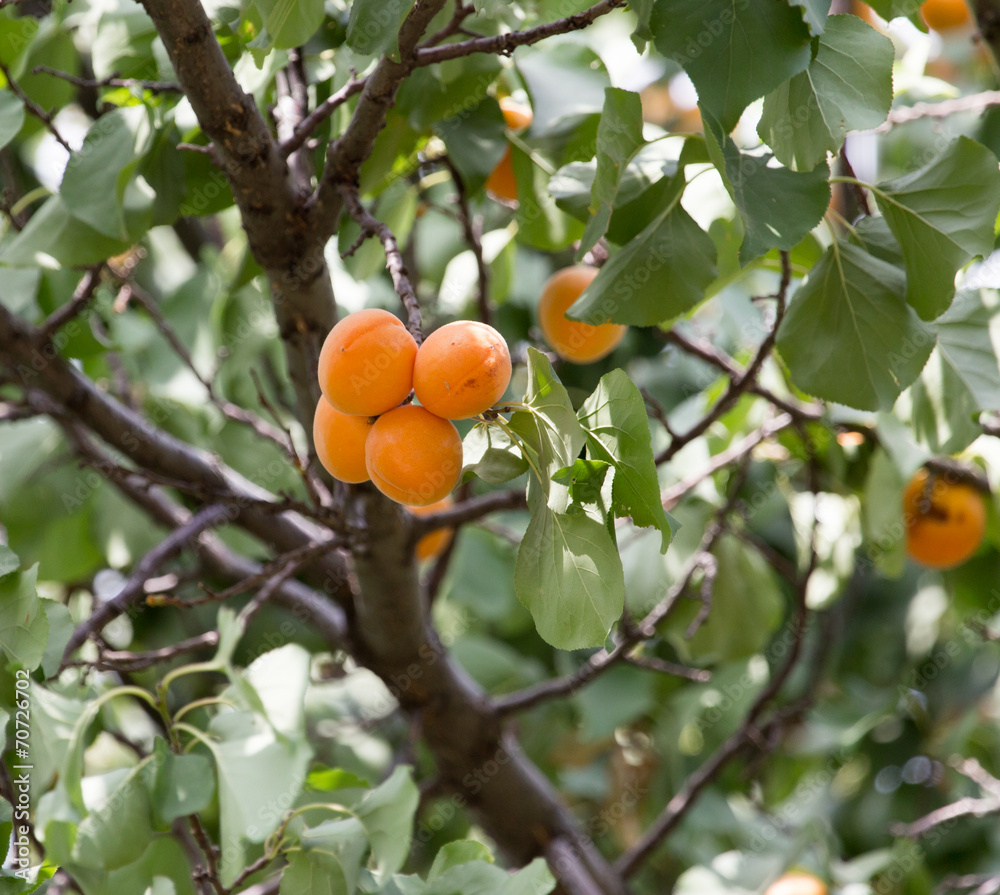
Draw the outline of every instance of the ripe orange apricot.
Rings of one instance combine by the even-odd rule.
[[[461,437],[453,424],[420,406],[406,405],[383,414],[374,424],[366,442],[366,467],[371,480],[382,493],[399,503],[412,506],[426,506],[441,500],[449,494],[458,482],[463,467],[463,450]]]
[[[929,27],[937,31],[944,31],[965,25],[971,21],[971,12],[965,0],[928,0],[921,5],[921,13],[924,20]]]
[[[518,197],[517,183],[512,164],[512,150],[508,145],[501,160],[486,181],[486,189],[499,198],[509,201],[516,201]],[[508,130],[519,131],[530,126],[533,118],[531,110],[507,97],[498,101]]]
[[[597,269],[581,265],[577,265],[559,270],[544,284],[538,308],[538,322],[546,340],[560,358],[577,363],[589,363],[607,356],[624,338],[627,326],[602,322],[595,325],[567,319],[565,313],[597,275]]]
[[[904,518],[907,529],[907,553],[916,561],[931,568],[946,569],[959,565],[975,553],[983,538],[986,522],[986,508],[981,494],[970,485],[960,482],[952,483],[921,468],[911,479],[904,493]]]
[[[350,314],[335,325],[328,335],[321,350],[318,367],[319,383],[324,396],[334,407],[343,413],[362,416],[377,416],[399,405],[409,394],[412,388],[412,373],[418,347],[414,338],[394,315],[385,310],[367,309]]]
[[[422,562],[441,555],[453,537],[454,532],[453,528],[440,528],[420,538],[417,542],[415,549],[418,560]],[[450,508],[455,503],[449,495],[441,500],[428,506],[419,506],[411,507],[410,512],[417,516],[424,516]]]
[[[313,439],[317,455],[322,465],[334,478],[347,483],[361,483],[369,480],[365,458],[365,445],[374,420],[368,417],[345,414],[334,408],[324,397],[320,397],[314,414]]]
[[[478,321],[459,320],[444,325],[427,337],[418,350],[413,375],[414,391],[419,402],[435,415],[454,420],[470,418],[488,409],[502,397],[510,381],[512,370],[508,347],[502,335],[493,327]]]
[[[828,886],[814,875],[802,872],[792,872],[784,875],[766,889],[764,895],[828,895]]]

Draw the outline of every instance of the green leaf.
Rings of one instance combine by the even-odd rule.
[[[570,503],[593,504],[603,506],[603,498],[602,491],[607,474],[612,468],[610,463],[579,458],[572,465],[558,471],[553,475],[552,480],[567,487],[570,494]]]
[[[947,309],[954,295],[955,273],[974,256],[990,254],[994,244],[994,226],[1000,207],[1000,173],[995,155],[983,145],[963,135],[926,166],[912,173],[878,186],[874,191],[878,205],[902,249],[907,271],[906,299],[924,320],[933,319]]]
[[[64,605],[53,600],[43,599],[41,603],[48,623],[49,631],[46,647],[41,663],[42,670],[46,677],[54,676],[60,666],[65,649],[75,629],[75,624],[68,608]]]
[[[547,497],[552,497],[549,481],[555,472],[572,464],[580,453],[586,441],[586,435],[577,417],[565,388],[559,380],[545,355],[530,347],[527,352],[528,368],[528,385],[523,402],[531,408],[530,414],[522,411],[514,415],[510,423],[516,428],[522,422],[531,434],[536,470],[543,478],[538,483]],[[556,497],[553,508],[561,510],[566,508]]]
[[[282,874],[278,895],[351,895],[351,891],[348,887],[342,869],[335,858],[318,851],[291,851],[288,856],[288,863]]]
[[[620,617],[624,603],[624,575],[616,544],[603,520],[581,512],[571,514],[553,511],[539,499],[532,505],[532,517],[519,548],[514,579],[515,593],[531,613],[540,636],[554,647],[569,650],[603,645],[612,624]]]
[[[609,86],[605,91],[605,101],[597,132],[596,174],[592,188],[591,216],[587,223],[577,254],[580,258],[593,247],[607,230],[620,184],[630,160],[644,144],[642,133],[643,122],[641,102],[638,94]]]
[[[275,47],[285,49],[297,47],[306,43],[320,27],[324,16],[324,0],[254,0],[254,4],[263,20],[264,26]]]
[[[781,620],[783,601],[777,576],[759,553],[748,548],[733,535],[724,535],[712,550],[718,565],[712,592],[712,607],[707,619],[690,639],[684,637],[684,629],[698,612],[700,604],[691,604],[674,625],[670,627],[671,641],[685,659],[696,658],[698,664],[732,661],[750,656],[762,649]]]
[[[216,763],[221,835],[234,848],[224,851],[221,871],[226,885],[232,883],[246,860],[239,854],[241,840],[261,843],[276,829],[282,818],[282,811],[274,806],[290,805],[305,779],[306,771],[312,752],[305,740],[278,740],[273,730],[260,715],[241,711],[215,716],[210,730],[219,739],[207,741]]]
[[[793,77],[767,96],[757,130],[762,140],[772,148],[777,159],[789,168],[799,171],[809,171],[825,160],[827,153],[838,153],[848,131],[874,128],[885,120],[892,102],[892,68],[894,53],[893,43],[855,15],[837,15],[829,18],[824,32],[817,42],[816,52],[807,70]]]
[[[71,155],[60,188],[60,193],[67,209],[74,217],[110,238],[126,240],[135,238],[147,229],[152,219],[153,193],[147,186],[145,192],[139,190],[133,176],[142,155],[151,143],[152,135],[146,110],[140,106],[108,112],[92,124],[80,149]],[[132,211],[131,220],[126,220],[126,211]]]
[[[919,0],[872,0],[869,4],[882,18],[888,21],[898,17],[909,17],[916,13],[921,4]]]
[[[399,29],[413,5],[413,0],[399,0],[393,3],[387,3],[382,0],[352,0],[347,30],[347,44],[354,50],[365,55],[375,56],[384,53],[395,61],[399,61],[398,38]],[[322,9],[322,2],[315,0]]]
[[[543,858],[536,858],[529,864],[516,873],[506,879],[500,891],[500,895],[547,895],[555,889],[556,881]]]
[[[0,577],[5,576],[19,568],[20,560],[18,556],[6,545],[0,544]]]
[[[829,168],[826,163],[818,165],[810,172],[794,172],[786,168],[768,166],[773,157],[769,154],[752,155],[741,152],[730,137],[720,133],[716,122],[706,118],[706,134],[711,154],[744,221],[745,232],[739,255],[740,263],[744,266],[770,249],[791,250],[820,222],[830,202]]]
[[[354,811],[368,835],[376,868],[384,881],[401,868],[408,854],[412,835],[413,819],[419,800],[419,792],[412,778],[412,771],[409,767],[398,766],[386,781],[366,795]]]
[[[979,409],[971,392],[943,355],[939,344],[932,353],[921,375],[911,387],[910,394],[912,404],[910,418],[914,436],[934,454],[951,455],[963,450],[983,433],[978,421]]]
[[[533,119],[530,133],[540,135],[564,129],[569,120],[584,115],[599,115],[604,107],[605,89],[611,86],[607,68],[595,52],[583,44],[566,42],[548,45],[543,48],[525,48],[519,51],[516,64],[530,94]]]
[[[725,133],[732,131],[744,110],[751,102],[776,88],[779,84],[806,68],[811,59],[810,32],[800,11],[783,2],[752,2],[748,0],[656,0],[650,19],[650,27],[658,50],[684,67],[697,88],[700,106],[720,122]]]
[[[558,206],[548,188],[550,174],[517,145],[511,145],[511,159],[518,190],[517,229],[517,240],[528,246],[549,252],[560,251],[582,236],[584,228],[581,223],[565,214]]]
[[[707,287],[717,276],[715,244],[679,204],[671,203],[640,233],[607,261],[595,279],[566,313],[569,318],[597,324],[608,321],[639,326],[653,326],[683,314],[704,299]]]
[[[32,216],[23,230],[4,242],[0,250],[0,264],[15,267],[39,267],[43,268],[89,266],[121,253],[129,247],[129,241],[109,237],[72,216],[60,196],[51,196]]]
[[[932,328],[936,331],[941,360],[966,387],[974,400],[974,406],[981,411],[1000,411],[1000,363],[997,358],[1000,342],[1000,311],[997,292],[989,290],[961,292],[946,313],[935,321]]]
[[[429,880],[424,895],[498,895],[506,879],[506,875],[504,871],[490,863],[476,861],[459,864],[450,868],[433,880]]]
[[[424,131],[449,119],[451,135],[456,136],[463,126],[473,127],[480,122],[476,116],[482,115],[482,123],[488,123],[498,142],[491,147],[494,152],[505,145],[503,118],[496,100],[487,97],[487,92],[502,70],[499,60],[494,56],[487,54],[474,54],[416,70],[400,87],[397,104],[398,110],[407,116],[407,121],[415,131]],[[500,126],[497,131],[497,118]]]
[[[151,809],[148,783],[155,770],[150,757],[128,772],[120,784],[108,794],[103,803],[86,815],[78,826],[72,854],[72,863],[85,867],[104,870],[114,870],[132,863],[142,857],[153,837],[150,813]]]
[[[795,295],[779,331],[777,346],[790,371],[793,382],[801,389],[823,399],[838,402],[863,410],[889,409],[902,390],[918,376],[933,348],[934,337],[903,299],[904,277],[899,270],[854,246],[842,243],[833,245],[813,269]]]
[[[447,843],[440,849],[427,875],[428,882],[432,881],[454,866],[474,861],[480,861],[486,863],[493,863],[493,858],[488,848],[482,843],[475,840],[460,840]]]
[[[501,159],[506,150],[504,118],[496,101],[490,98],[481,102],[472,109],[437,122],[434,126],[435,133],[445,142],[449,157],[461,175],[466,189],[470,194],[479,190]]]
[[[473,474],[489,484],[500,484],[520,476],[528,470],[528,464],[505,432],[496,425],[478,423],[470,430],[463,441],[464,461],[464,475]]]
[[[38,564],[24,571],[7,574],[0,581],[0,646],[10,659],[28,670],[33,670],[39,666],[44,655],[49,632],[48,620],[36,590]]]
[[[813,36],[818,36],[823,33],[827,23],[831,4],[831,0],[788,0],[791,6],[801,8],[803,20]]]
[[[645,714],[656,709],[656,678],[645,670],[625,665],[619,665],[602,674],[573,696],[572,700],[580,716],[579,734],[583,739],[592,741],[612,736],[616,728],[630,725]]]
[[[332,874],[333,881],[337,881],[342,876],[348,893],[353,893],[356,889],[364,858],[369,848],[369,840],[364,825],[355,817],[330,820],[303,831],[300,838],[303,849],[314,855],[321,855],[325,859],[330,858],[336,862],[338,872]]]
[[[660,491],[652,449],[648,419],[643,398],[637,387],[623,370],[615,370],[602,377],[597,388],[580,409],[578,416],[588,435],[588,456],[610,463],[614,467],[613,494],[615,514],[621,516],[630,516],[638,527],[653,527],[661,532],[661,552],[666,552],[671,540],[672,530],[660,498]]]
[[[25,119],[25,113],[23,103],[10,91],[5,90],[0,95],[0,148],[6,146],[20,131]]]
[[[174,754],[162,738],[158,738],[154,746],[154,753],[157,763],[156,774],[152,789],[154,810],[158,823],[165,828],[178,818],[188,816],[204,809],[211,803],[215,788],[215,780],[211,763],[203,754]]]

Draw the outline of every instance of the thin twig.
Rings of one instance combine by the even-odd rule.
[[[683,434],[672,440],[669,446],[656,457],[657,464],[668,461],[681,449],[704,432],[737,402],[740,396],[751,388],[764,362],[773,349],[786,307],[787,291],[791,281],[791,268],[789,252],[781,252],[782,271],[778,292],[773,296],[777,301],[774,324],[763,340],[750,364],[740,376],[731,380],[725,392],[715,405],[702,419]]]
[[[683,677],[693,681],[702,683],[710,681],[712,677],[712,673],[706,669],[693,668],[664,660],[652,656],[638,655],[625,657],[626,663],[656,671],[664,674]]]
[[[154,94],[167,93],[178,93],[182,92],[180,85],[172,82],[152,81],[130,78],[122,78],[118,71],[110,76],[102,79],[87,79],[44,65],[34,66],[33,73],[44,73],[56,77],[83,88],[98,88],[105,87],[128,88],[140,87]]]
[[[474,256],[477,268],[477,303],[480,321],[490,324],[492,320],[492,312],[490,304],[490,272],[484,257],[481,239],[481,225],[473,219],[469,205],[464,181],[460,173],[450,158],[446,155],[443,160],[451,175],[456,192],[456,207],[458,211],[457,217],[463,229],[463,236]]]
[[[42,323],[39,327],[39,333],[42,338],[48,339],[68,322],[82,312],[93,296],[101,281],[101,273],[105,264],[101,263],[90,268],[79,282],[69,302],[63,305],[51,313]]]
[[[943,118],[958,113],[972,111],[981,111],[992,106],[1000,105],[1000,91],[985,91],[935,103],[918,102],[912,106],[895,108],[890,112],[886,121],[873,131],[877,134],[886,133],[896,125],[926,118]]]
[[[78,626],[66,645],[63,656],[63,666],[68,661],[70,656],[91,636],[99,632],[108,624],[144,597],[144,585],[147,579],[153,576],[163,564],[181,551],[187,542],[196,540],[203,532],[233,519],[234,511],[230,507],[214,504],[202,509],[183,525],[172,532],[138,562],[126,583],[115,597],[100,605],[87,620]]]
[[[73,151],[71,147],[62,136],[54,124],[53,116],[32,100],[14,79],[6,65],[0,61],[0,70],[6,78],[9,87],[22,103],[27,111],[42,122],[46,128],[63,148],[69,153]]]
[[[279,145],[279,154],[285,158],[298,150],[315,131],[320,124],[331,116],[336,109],[350,98],[363,90],[366,82],[366,78],[359,79],[355,77],[325,100],[295,126],[292,135]]]
[[[722,452],[714,456],[709,464],[701,470],[682,481],[661,492],[661,499],[664,506],[669,509],[676,505],[679,500],[702,481],[721,469],[744,457],[748,456],[756,446],[792,424],[794,420],[790,415],[782,413]]]
[[[363,205],[355,187],[345,187],[340,190],[344,202],[352,218],[368,233],[379,238],[383,245],[386,257],[386,266],[392,279],[394,287],[402,302],[407,313],[408,329],[419,344],[422,340],[421,315],[419,303],[411,282],[396,238],[389,226],[375,218]]]
[[[513,490],[492,492],[463,501],[445,510],[415,518],[412,524],[413,538],[418,539],[432,531],[443,528],[455,528],[498,511],[524,509],[526,505],[524,490]]]

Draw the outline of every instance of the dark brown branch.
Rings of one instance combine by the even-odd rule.
[[[721,533],[721,526],[712,526],[681,576],[668,590],[664,597],[644,618],[638,626],[630,627],[623,631],[617,644],[610,650],[604,649],[594,654],[572,674],[543,682],[506,696],[498,697],[495,702],[497,712],[503,714],[523,711],[554,698],[575,692],[617,663],[625,660],[637,644],[654,636],[658,625],[674,611],[696,572],[704,566],[705,558]]]
[[[753,384],[763,364],[773,349],[786,307],[787,291],[791,281],[791,266],[788,252],[781,252],[782,271],[779,289],[775,296],[776,302],[776,311],[774,324],[763,340],[750,364],[739,377],[731,380],[725,392],[712,409],[697,423],[686,432],[671,441],[670,445],[656,457],[657,464],[669,461],[676,453],[693,440],[701,435],[715,422],[722,417]]]
[[[415,518],[412,525],[414,538],[418,539],[430,532],[442,528],[455,528],[467,523],[475,521],[494,512],[509,510],[523,509],[527,506],[524,492],[520,490],[509,490],[489,493],[463,501],[448,509],[440,512]]]
[[[255,103],[238,84],[202,6],[197,0],[142,0],[166,48],[180,84],[205,134],[212,140],[215,158],[232,190],[252,252],[268,276],[280,332],[286,347],[290,377],[296,394],[297,416],[307,433],[311,431],[311,421],[319,391],[315,371],[322,340],[336,321],[336,308],[323,252],[329,233],[314,228],[302,206],[303,192],[293,187],[288,167]]]
[[[723,468],[749,455],[755,447],[775,434],[793,424],[794,420],[790,415],[782,413],[725,450],[714,456],[709,464],[699,472],[663,491],[661,497],[664,506],[668,509],[676,505],[679,500],[706,478]]]
[[[82,312],[90,301],[101,281],[101,275],[104,265],[102,264],[89,269],[77,286],[70,301],[53,311],[42,323],[39,328],[40,337],[48,339],[63,326]]]
[[[446,156],[444,161],[451,175],[456,192],[456,200],[457,216],[463,230],[463,236],[474,256],[477,268],[477,304],[480,320],[490,325],[492,318],[492,310],[490,304],[490,270],[484,258],[481,237],[481,226],[473,219],[469,205],[463,178],[451,159]]]
[[[101,79],[89,79],[76,76],[66,72],[43,65],[34,66],[33,73],[44,73],[64,80],[79,87],[91,89],[105,87],[111,87],[132,89],[137,87],[148,91],[153,94],[182,92],[180,85],[170,82],[152,81],[130,78],[122,78],[118,72],[108,77]]]
[[[635,655],[626,657],[625,661],[629,664],[644,668],[668,675],[683,677],[693,681],[702,683],[710,681],[712,677],[712,673],[706,669],[694,668],[663,660],[655,656]]]
[[[213,505],[201,510],[183,525],[170,534],[139,561],[120,592],[113,598],[99,605],[88,619],[77,627],[66,646],[63,657],[63,666],[69,661],[69,657],[90,637],[99,632],[114,619],[128,610],[145,596],[144,585],[147,580],[155,575],[162,565],[181,552],[189,542],[193,542],[207,529],[232,521],[232,513],[228,507]]]
[[[733,359],[709,342],[684,335],[675,327],[667,331],[657,331],[664,340],[675,345],[687,353],[692,355],[717,368],[732,380],[740,380],[744,374]],[[823,409],[820,405],[812,406],[797,404],[779,397],[758,383],[754,382],[749,385],[747,390],[767,400],[776,407],[794,416],[812,419],[822,419]]]
[[[5,64],[0,61],[0,71],[5,76],[8,86],[21,102],[29,113],[42,122],[45,127],[62,147],[70,154],[73,150],[62,136],[54,124],[53,116],[32,100],[24,91],[13,77]]]
[[[100,650],[97,659],[92,661],[73,661],[65,663],[65,667],[91,667],[103,670],[126,672],[133,672],[168,662],[185,653],[218,646],[219,633],[213,630],[178,642],[168,647],[142,652],[135,652],[108,650]]]
[[[114,467],[105,451],[101,450],[78,426],[57,417],[81,457],[99,469],[108,473],[110,482],[128,499],[142,509],[154,520],[168,529],[177,529],[191,520],[191,514],[178,505],[159,488],[150,486],[141,476],[130,474],[119,475],[112,473]],[[347,638],[347,626],[343,611],[325,595],[294,579],[285,582],[274,595],[275,601],[303,618],[324,637],[333,649],[343,648]],[[210,572],[234,583],[263,582],[274,570],[269,566],[263,566],[233,552],[211,531],[206,530],[193,544],[193,549]],[[329,582],[336,583],[332,575]]]
[[[406,310],[409,330],[419,344],[422,340],[421,313],[418,299],[412,285],[396,238],[387,224],[375,218],[363,205],[356,190],[346,186],[341,192],[344,202],[352,218],[361,226],[362,230],[378,238],[382,242],[386,257],[386,266],[392,279],[394,287]]]
[[[328,119],[336,109],[349,99],[363,90],[367,79],[353,78],[342,87],[325,100],[314,110],[303,118],[299,123],[295,125],[291,134],[280,143],[279,153],[286,158],[302,147],[308,138],[312,135],[322,122]]]
[[[509,57],[517,47],[530,45],[556,35],[584,29],[599,17],[625,5],[625,0],[603,0],[585,11],[531,29],[447,44],[437,47],[417,50],[418,65],[423,66],[478,53],[500,54]]]

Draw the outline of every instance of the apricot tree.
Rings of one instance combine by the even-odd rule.
[[[1000,290],[995,252],[1000,206],[1000,1],[919,4],[913,0],[518,0],[0,0],[0,652],[0,839],[11,837],[0,892],[99,895],[375,895],[593,895],[780,892],[998,892],[1000,527]]]

